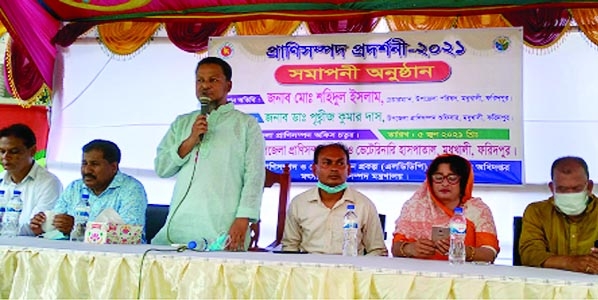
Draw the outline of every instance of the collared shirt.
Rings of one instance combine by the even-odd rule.
[[[141,225],[145,225],[145,213],[147,206],[147,199],[145,190],[143,186],[137,179],[118,171],[109,185],[100,195],[95,195],[84,183],[81,179],[76,180],[69,184],[59,198],[53,210],[57,213],[65,213],[72,216],[75,216],[75,208],[81,199],[82,194],[89,194],[89,198],[90,210],[89,221],[94,221],[101,212],[107,208],[112,208],[117,212],[126,224]]]
[[[265,144],[261,129],[255,118],[237,110],[230,103],[221,106],[207,117],[208,129],[200,144],[195,146],[189,154],[182,158],[178,154],[178,149],[182,142],[190,135],[192,126],[201,111],[197,111],[177,117],[164,137],[158,147],[155,162],[156,173],[163,178],[177,176],[166,224],[152,240],[153,244],[187,243],[192,240],[206,239],[211,242],[223,233],[227,233],[236,218],[248,218],[255,221],[259,219],[265,176],[264,152]],[[250,238],[246,238],[247,246]]]
[[[31,169],[21,182],[17,184],[13,182],[7,171],[0,172],[0,191],[4,189],[7,201],[12,195],[14,190],[21,191],[21,198],[23,202],[22,212],[19,219],[19,235],[34,235],[29,226],[31,219],[36,213],[52,209],[62,190],[62,184],[56,176],[34,162]]]
[[[284,251],[303,251],[311,253],[332,254],[342,254],[343,241],[344,235],[343,223],[348,204],[354,204],[359,224],[358,238],[359,244],[358,253],[366,253],[366,255],[380,255],[387,256],[388,252],[383,239],[383,233],[378,213],[373,202],[364,195],[350,187],[345,190],[341,199],[331,208],[326,207],[321,200],[317,186],[298,195],[292,200],[288,210],[282,242]]]
[[[520,237],[519,248],[522,264],[528,266],[541,267],[544,262],[550,257],[556,255],[582,255],[589,254],[591,249],[598,238],[598,210],[597,206],[598,198],[594,195],[590,195],[591,199],[580,221],[574,222],[555,208],[553,196],[546,200],[529,204],[525,210],[522,220],[522,232]]]

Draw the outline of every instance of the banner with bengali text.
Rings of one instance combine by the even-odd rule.
[[[233,66],[233,88],[228,98],[239,109],[254,116],[261,125],[266,141],[266,164],[269,169],[280,173],[285,163],[289,163],[293,182],[315,182],[311,167],[315,147],[320,144],[342,141],[349,149],[352,169],[349,182],[423,182],[428,165],[438,154],[451,153],[460,155],[472,161],[476,183],[517,185],[524,183],[523,166],[522,62],[523,52],[522,28],[494,28],[435,31],[415,31],[378,34],[342,34],[299,36],[239,36],[210,38],[208,54],[223,58]]]

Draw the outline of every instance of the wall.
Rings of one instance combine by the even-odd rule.
[[[109,139],[117,143],[123,151],[122,170],[137,177],[145,184],[150,203],[169,203],[174,179],[158,179],[153,172],[153,162],[156,147],[169,125],[177,115],[195,109],[197,105],[194,93],[194,68],[200,56],[183,52],[169,43],[167,39],[158,37],[137,56],[119,60],[109,57],[92,38],[82,39],[63,52],[65,64],[64,91],[58,94],[54,105],[48,157],[49,169],[58,174],[65,185],[79,177],[78,169],[81,157],[81,146],[95,138]],[[548,197],[549,166],[555,158],[565,155],[576,155],[584,157],[590,166],[590,174],[598,174],[598,141],[589,133],[598,131],[594,98],[598,93],[598,86],[593,84],[594,72],[598,67],[597,50],[577,32],[570,32],[560,45],[541,54],[528,49],[524,56],[524,133],[526,185],[514,187],[492,186],[477,186],[473,194],[482,197],[492,209],[498,229],[501,249],[498,263],[509,264],[511,258],[512,236],[512,216],[521,215],[527,203]],[[354,185],[375,201],[380,213],[387,214],[387,229],[390,237],[401,207],[417,186],[402,184]],[[276,191],[266,191],[262,216],[274,216],[275,212]],[[271,241],[265,237],[274,236],[274,220],[264,219],[263,245]],[[309,187],[295,184],[290,195],[296,195]]]

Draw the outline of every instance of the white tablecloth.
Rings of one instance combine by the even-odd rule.
[[[160,252],[156,250],[173,250],[173,247],[145,245],[96,245],[65,241],[54,241],[35,238],[0,238],[0,298],[130,298],[202,298],[469,298],[598,298],[598,276],[548,269],[510,266],[467,264],[460,266],[451,266],[447,262],[385,257],[347,257],[332,255],[259,253],[255,252]],[[143,253],[150,248],[154,250],[148,252],[141,267]]]

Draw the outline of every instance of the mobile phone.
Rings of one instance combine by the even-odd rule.
[[[432,229],[432,240],[436,242],[436,241],[445,239],[449,238],[450,234],[449,228],[448,227],[440,226],[433,226]]]

